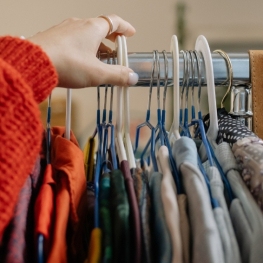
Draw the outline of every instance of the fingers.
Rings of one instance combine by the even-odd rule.
[[[95,74],[98,76],[94,76],[94,81],[96,82],[91,84],[94,84],[90,86],[97,86],[103,84],[110,84],[120,86],[130,86],[135,85],[138,81],[138,74],[134,73],[130,68],[118,65],[109,65],[102,62],[98,61],[98,67]]]
[[[124,20],[118,16],[114,14],[110,14],[112,15],[107,15],[111,20],[113,25],[113,29],[111,34],[108,37],[107,34],[108,32],[110,27],[109,23],[105,18],[99,17],[96,19],[100,19],[102,24],[104,24],[105,28],[106,35],[104,36],[108,39],[112,41],[114,41],[116,37],[116,34],[123,34],[124,36],[129,37],[134,35],[136,31],[134,27],[128,22]]]

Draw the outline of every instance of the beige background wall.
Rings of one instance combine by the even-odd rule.
[[[176,0],[74,0],[47,0],[43,1],[35,0],[26,0],[20,1],[14,0],[0,1],[1,18],[0,19],[0,35],[8,34],[18,36],[23,35],[26,37],[60,22],[69,17],[93,17],[103,14],[116,13],[130,22],[137,30],[136,36],[128,40],[128,51],[143,51],[150,52],[154,49],[161,51],[164,49],[169,50],[171,35],[177,33],[176,26]],[[211,0],[197,0],[193,1],[187,0],[187,11],[185,16],[187,28],[187,37],[186,48],[193,48],[196,37],[201,33],[206,36],[211,46],[221,48],[232,45],[233,49],[244,51],[248,48],[261,48],[263,41],[263,20],[262,16],[263,4],[263,0],[223,0],[219,1]],[[82,143],[93,130],[95,117],[95,108],[94,99],[96,95],[95,88],[79,90],[73,91],[73,98],[77,103],[75,121],[76,125],[74,130]],[[131,103],[130,103],[132,118],[136,119],[141,116],[146,107],[147,93],[148,89],[135,88],[131,90]],[[61,89],[57,89],[53,96],[64,96],[65,90]]]

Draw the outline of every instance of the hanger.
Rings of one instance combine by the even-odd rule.
[[[129,87],[123,87],[124,97],[124,134],[123,138],[127,156],[130,167],[131,168],[136,168],[136,164],[132,145],[130,137],[130,123],[129,104]],[[122,35],[121,37],[122,41],[123,61],[123,66],[129,67],[128,59],[127,46],[126,37]]]
[[[48,98],[47,116],[46,123],[46,158],[47,164],[51,164],[51,158],[50,154],[51,146],[51,93]],[[43,234],[38,234],[37,239],[37,257],[38,263],[43,263],[45,262],[44,251],[44,245],[45,239]]]
[[[224,103],[232,87],[233,79],[233,70],[231,61],[229,57],[223,50],[218,49],[213,51],[213,52],[220,54],[225,60],[227,64],[228,75],[228,79],[227,80],[229,84],[226,92],[223,97],[221,101],[221,108],[224,108]],[[231,108],[232,110],[232,107]]]
[[[166,95],[168,83],[168,63],[167,54],[165,50],[163,50],[162,53],[163,53],[164,63],[164,70],[165,74],[164,83],[163,102],[162,119],[162,126],[164,137],[164,145],[167,147],[169,155],[169,159],[171,168],[171,173],[174,179],[177,190],[177,194],[181,194],[182,192],[182,186],[178,170],[177,169],[176,163],[173,157],[171,148],[168,136],[165,128],[166,110],[165,108],[166,104]]]
[[[174,107],[173,114],[173,121],[169,134],[169,139],[170,143],[174,140],[181,138],[179,130],[180,126],[180,85],[179,64],[179,53],[178,40],[177,38],[174,34],[171,39],[171,44],[170,49],[172,53],[173,63],[173,109]]]
[[[110,149],[112,162],[112,166],[115,171],[118,167],[117,162],[117,158],[115,150],[115,128],[113,124],[112,123],[112,119],[113,113],[112,109],[113,105],[113,98],[114,86],[112,85],[110,85],[111,89],[110,104],[109,115],[107,127],[109,127],[111,132],[110,145]],[[116,64],[115,51],[113,53],[113,57],[114,63],[112,64]]]
[[[118,87],[117,90],[117,106],[116,133],[116,145],[119,161],[127,160],[127,157],[123,140],[122,130],[123,124],[123,117],[122,113],[123,107],[122,108],[123,102],[123,87]],[[123,63],[123,48],[121,36],[117,35],[115,42],[117,53],[117,64],[122,65]]]
[[[139,142],[140,132],[141,128],[145,127],[145,126],[149,128],[151,130],[150,143],[151,148],[150,149],[151,160],[152,162],[154,171],[158,171],[157,160],[156,161],[155,151],[154,146],[155,148],[155,129],[151,123],[150,122],[150,113],[151,103],[152,91],[154,79],[155,68],[155,64],[156,56],[154,51],[153,54],[153,61],[152,65],[151,78],[149,88],[148,104],[146,113],[146,117],[145,122],[144,122],[140,124],[136,127],[136,132],[135,141],[134,154],[136,154],[138,148]],[[144,165],[143,155],[141,155],[141,167],[145,166]]]
[[[218,123],[217,110],[215,94],[214,76],[213,71],[212,59],[209,46],[206,38],[201,34],[196,41],[195,49],[202,54],[204,60],[206,73],[207,90],[208,94],[208,100],[210,119],[210,124],[208,130],[206,134],[209,147],[213,158],[220,173],[222,180],[224,183],[228,196],[230,202],[233,200],[234,196],[230,185],[217,159],[212,148],[216,147],[216,140],[218,132]],[[201,158],[204,158],[204,152],[202,148],[205,144],[201,144],[200,150]]]
[[[67,140],[70,140],[71,121],[71,105],[72,95],[72,91],[71,89],[67,89],[66,106],[66,122],[65,131],[65,135],[64,135]]]
[[[201,35],[196,39],[195,50],[196,50],[202,54],[205,65],[206,74],[205,74],[207,86],[208,100],[210,119],[210,124],[209,128],[207,132],[207,138],[210,143],[214,143],[216,140],[218,133],[218,125],[217,110],[215,92],[214,77],[212,59],[209,46],[207,41],[205,37]]]

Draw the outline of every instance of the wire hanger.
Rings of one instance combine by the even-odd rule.
[[[232,86],[233,80],[233,70],[231,61],[229,57],[226,52],[222,51],[224,50],[217,49],[217,50],[212,51],[219,54],[225,59],[225,60],[227,64],[228,76],[228,80],[227,80],[229,84],[226,92],[223,97],[221,101],[221,108],[224,108],[224,103],[227,97],[230,92]]]
[[[130,168],[136,168],[136,164],[132,145],[130,135],[130,125],[129,96],[129,87],[123,87],[124,97],[124,134],[123,138],[127,156]],[[123,49],[122,48],[123,54],[123,66],[129,67],[128,59],[127,46],[126,37],[122,35],[121,37],[122,41],[122,45]]]
[[[141,128],[145,127],[145,126],[149,128],[151,130],[150,143],[150,153],[154,171],[158,171],[157,160],[156,161],[155,150],[155,129],[151,123],[150,122],[150,115],[151,101],[153,84],[154,80],[155,66],[155,58],[156,56],[154,51],[153,53],[153,60],[152,65],[151,78],[149,88],[148,104],[146,113],[146,117],[145,122],[144,122],[140,124],[136,127],[136,132],[135,141],[134,154],[136,154],[138,147],[139,143],[140,133]],[[141,155],[141,165],[143,168],[144,164],[143,155],[142,157]]]

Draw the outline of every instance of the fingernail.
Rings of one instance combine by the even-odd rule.
[[[131,85],[135,85],[138,81],[139,77],[137,73],[132,72],[130,73],[129,74],[128,85],[133,86]]]

